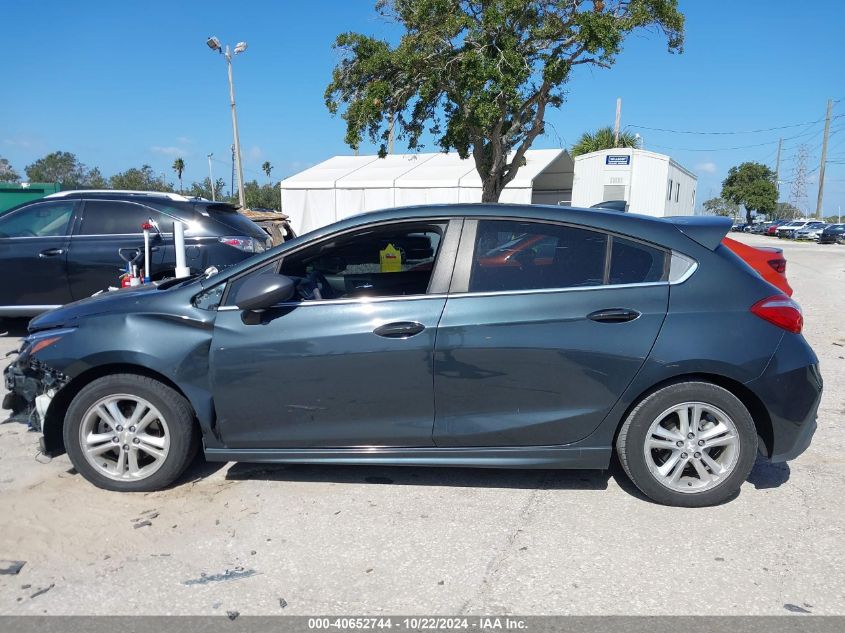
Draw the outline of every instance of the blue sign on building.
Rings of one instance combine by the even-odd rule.
[[[606,165],[630,165],[630,155],[606,155]]]

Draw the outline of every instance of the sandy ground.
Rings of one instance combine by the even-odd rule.
[[[783,245],[788,259],[788,275],[806,315],[805,334],[820,356],[826,385],[820,412],[820,428],[809,451],[788,466],[758,463],[738,498],[719,507],[695,510],[660,507],[643,499],[618,471],[508,471],[367,467],[281,467],[240,464],[207,465],[199,459],[179,485],[162,493],[114,494],[94,488],[73,472],[66,456],[39,464],[35,435],[17,423],[0,424],[0,558],[27,561],[18,575],[0,575],[0,614],[251,614],[506,613],[529,614],[845,614],[845,514],[841,498],[845,477],[844,381],[845,247],[786,243],[758,236],[740,236],[744,242]],[[5,321],[0,330],[12,329],[0,342],[0,354],[15,347],[22,324]]]

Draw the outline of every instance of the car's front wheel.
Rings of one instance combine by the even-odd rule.
[[[753,467],[757,450],[757,433],[752,417],[741,401],[726,389],[707,382],[689,381],[668,385],[647,396],[633,409],[623,424],[617,439],[617,452],[625,472],[639,489],[650,498],[662,504],[689,507],[699,507],[717,504],[735,495]]]
[[[171,483],[184,471],[194,454],[197,446],[193,412],[187,400],[167,385],[148,377],[132,374],[116,374],[94,380],[80,391],[71,403],[66,414],[64,428],[65,447],[76,470],[97,487],[117,491],[149,491],[161,489]]]

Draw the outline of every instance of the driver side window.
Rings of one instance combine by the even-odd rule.
[[[438,250],[446,229],[446,223],[414,222],[367,228],[350,234],[330,238],[285,257],[278,272],[294,279],[296,286],[296,298],[303,301],[348,299],[370,297],[408,296],[426,294],[433,272]],[[234,305],[239,284],[245,277],[232,281],[226,300],[226,305]],[[253,271],[249,275],[275,272],[265,266]]]

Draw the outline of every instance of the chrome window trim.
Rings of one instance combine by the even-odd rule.
[[[289,307],[301,307],[319,305],[342,305],[359,304],[363,305],[375,303],[393,302],[403,300],[446,299],[451,295],[444,293],[436,294],[424,294],[361,298],[312,300],[292,301],[285,302],[274,305],[271,309]],[[217,308],[217,312],[238,311],[242,310],[234,305],[232,306],[222,306]]]
[[[627,288],[653,287],[670,285],[669,281],[660,281],[656,282],[647,282],[627,284],[603,284],[599,285],[558,288],[525,289],[521,290],[495,291],[471,292],[454,293],[448,296],[451,298],[497,296],[522,295],[545,294],[557,294],[573,292],[587,291],[615,290]]]
[[[0,305],[0,313],[7,314],[29,313],[33,310],[40,310],[45,311],[62,307],[62,305],[45,304],[43,305],[40,304],[36,305],[12,305],[6,306]]]
[[[36,236],[8,236],[4,237],[0,236],[0,239],[4,240],[33,239],[61,239],[71,237],[67,234],[62,234],[60,235]]]
[[[556,294],[583,291],[594,291],[644,287],[670,286],[670,282],[665,281],[628,284],[613,284],[563,288],[551,288],[498,291],[446,293],[426,295],[415,295],[350,299],[307,300],[280,303],[272,307],[291,307],[321,305],[335,305],[366,304],[397,301],[399,300],[442,299],[456,299],[468,297],[511,296],[542,294]],[[236,306],[225,306],[217,308],[217,312],[241,310]]]

